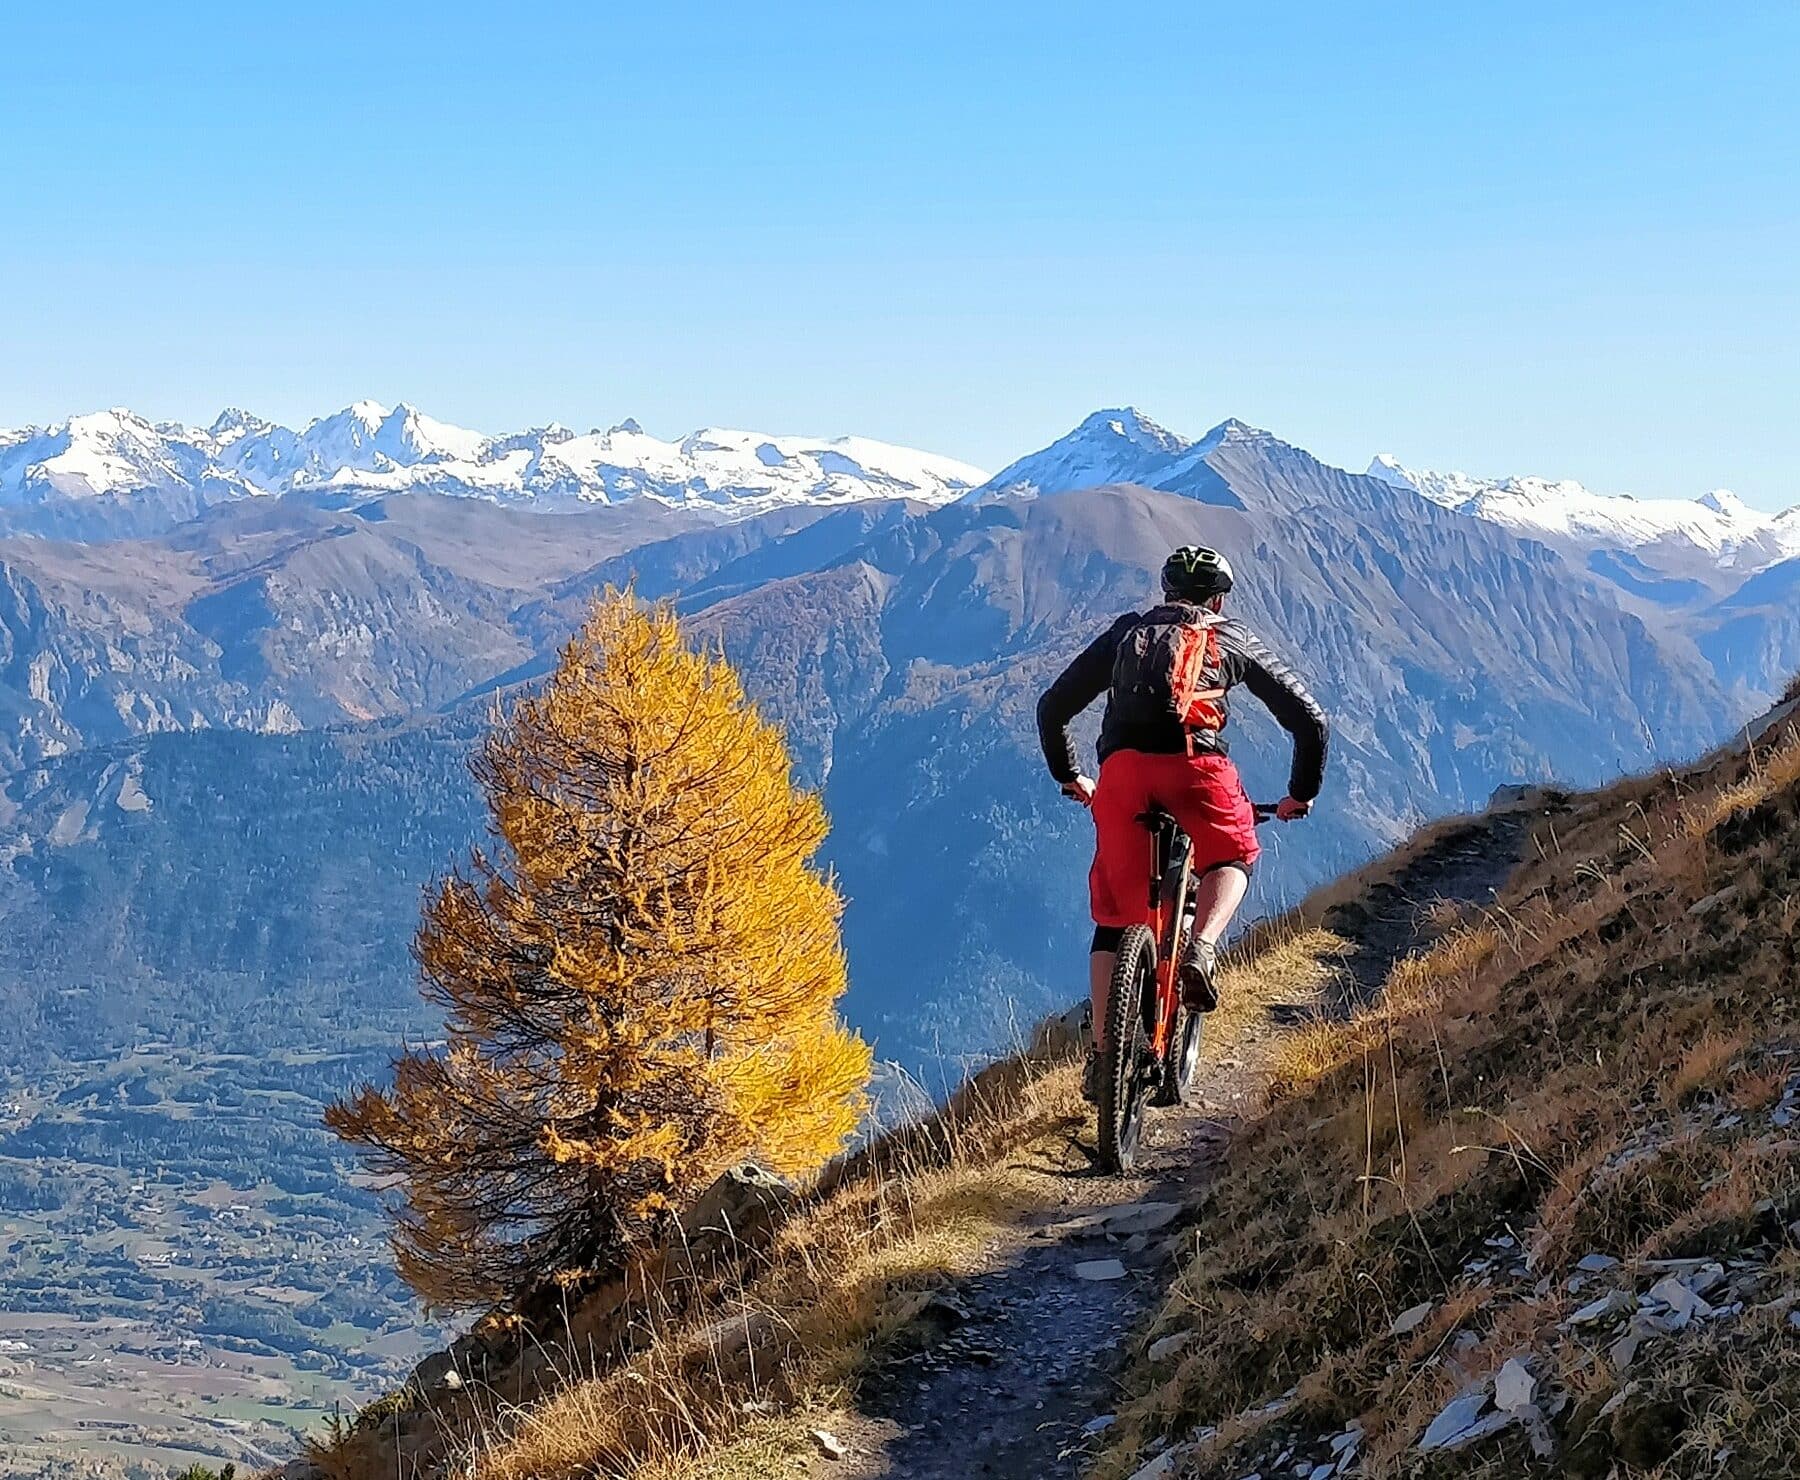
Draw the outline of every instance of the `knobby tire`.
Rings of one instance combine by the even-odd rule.
[[[1128,1170],[1135,1160],[1150,1088],[1149,1037],[1146,1025],[1147,1014],[1155,1009],[1154,943],[1147,926],[1128,926],[1120,941],[1111,983],[1098,1079],[1098,1151],[1103,1165],[1114,1174]]]

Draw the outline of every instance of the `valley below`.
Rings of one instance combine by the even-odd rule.
[[[28,1085],[8,1084],[0,1108],[0,1396],[0,1473],[55,1473],[54,1455],[185,1464],[200,1460],[266,1463],[291,1452],[302,1435],[320,1432],[332,1414],[395,1383],[438,1335],[390,1267],[377,1199],[319,1123],[326,1097],[317,1087],[383,1073],[387,1052],[213,1055],[153,1043],[121,1056],[39,1069]]]

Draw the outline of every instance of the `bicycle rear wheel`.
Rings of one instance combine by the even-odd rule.
[[[1155,1002],[1155,946],[1147,926],[1128,926],[1121,939],[1112,978],[1097,1081],[1099,1154],[1102,1162],[1111,1172],[1126,1172],[1135,1161],[1146,1105],[1156,1071],[1146,1019]]]
[[[1198,1098],[1199,1068],[1204,1036],[1205,1015],[1180,1005],[1177,1011],[1166,1060],[1163,1066],[1160,1089],[1151,1101],[1160,1106],[1190,1105]]]

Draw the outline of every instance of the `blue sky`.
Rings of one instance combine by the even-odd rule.
[[[0,426],[122,403],[159,417],[207,420],[227,402],[295,422],[368,394],[492,431],[552,419],[586,427],[633,415],[664,436],[707,423],[883,436],[997,466],[1101,406],[1130,402],[1190,434],[1235,414],[1354,467],[1384,449],[1418,465],[1579,477],[1602,489],[1688,496],[1722,484],[1767,507],[1800,502],[1800,100],[1800,5],[1576,5],[467,5],[38,5],[6,16],[0,144]]]

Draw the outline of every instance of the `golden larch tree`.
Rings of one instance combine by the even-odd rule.
[[[846,983],[837,889],[812,863],[829,827],[819,798],[795,787],[782,734],[758,714],[726,660],[688,645],[673,611],[610,590],[567,646],[546,686],[500,715],[473,764],[490,810],[495,847],[432,888],[414,945],[427,997],[445,1010],[447,1045],[398,1057],[390,1091],[368,1085],[327,1111],[327,1123],[403,1191],[392,1236],[401,1273],[428,1303],[448,1307],[506,1302],[539,1280],[616,1261],[729,1164],[749,1157],[787,1175],[814,1169],[844,1144],[862,1113],[871,1052],[836,1014]]]

